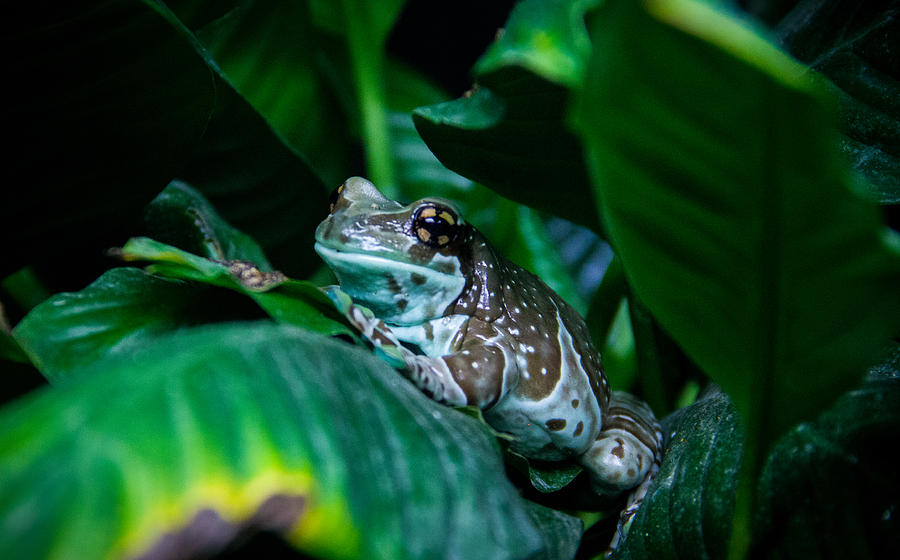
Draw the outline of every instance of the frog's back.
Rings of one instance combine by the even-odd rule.
[[[602,427],[602,419],[608,406],[609,388],[602,370],[599,356],[591,343],[589,333],[582,317],[536,276],[502,257],[484,240],[475,238],[471,259],[465,266],[474,272],[460,298],[448,312],[470,315],[490,326],[491,335],[474,331],[467,336],[491,336],[503,349],[506,363],[502,396],[495,405],[485,412],[485,417],[495,428],[512,433],[519,439],[518,447],[523,453],[545,459],[556,459],[580,453],[590,446]]]

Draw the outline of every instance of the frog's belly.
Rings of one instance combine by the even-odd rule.
[[[537,401],[525,399],[513,393],[507,394],[492,408],[484,412],[484,418],[495,429],[512,435],[515,439],[512,445],[514,450],[528,457],[546,460],[558,460],[579,455],[586,451],[595,440],[601,429],[601,412],[592,391],[586,374],[579,372],[571,376],[568,383],[558,383],[552,392],[543,399]]]

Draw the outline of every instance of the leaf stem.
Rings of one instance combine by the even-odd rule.
[[[342,4],[346,33],[346,38],[361,117],[361,129],[366,161],[367,172],[370,178],[387,197],[393,198],[397,196],[388,122],[386,111],[386,90],[384,80],[384,53],[381,42],[376,39],[363,15],[364,11],[355,8],[355,2],[351,0],[344,0]]]

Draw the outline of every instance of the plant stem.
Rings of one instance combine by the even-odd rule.
[[[384,56],[383,45],[374,36],[364,16],[365,11],[356,9],[354,0],[342,1],[346,30],[346,37],[360,111],[362,136],[369,179],[390,199],[397,196],[386,107],[386,90],[384,80]]]

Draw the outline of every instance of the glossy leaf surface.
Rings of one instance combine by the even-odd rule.
[[[613,557],[618,559],[705,558],[722,558],[726,556],[743,444],[742,430],[739,417],[727,396],[714,388],[695,403],[672,414],[662,422],[666,438],[664,460],[652,486],[638,512],[623,544]]]
[[[231,541],[239,528],[270,529],[307,554],[332,557],[413,558],[432,556],[522,558],[538,551],[543,542],[524,502],[506,480],[493,437],[477,422],[432,402],[371,355],[326,338],[285,327],[245,324],[204,328],[155,340],[134,354],[98,363],[78,381],[45,391],[0,413],[0,555],[6,558],[92,558],[165,552],[179,537],[197,553],[210,553]]]
[[[887,240],[876,209],[852,194],[850,176],[838,151],[831,108],[817,83],[799,66],[737,22],[697,2],[661,1],[644,3],[610,2],[594,14],[592,33],[595,48],[577,118],[589,150],[607,228],[633,289],[660,323],[702,369],[721,384],[748,421],[748,445],[765,444],[798,420],[812,416],[858,380],[867,357],[883,344],[900,314],[900,263],[894,238]],[[753,456],[760,460],[762,450],[754,447]]]

